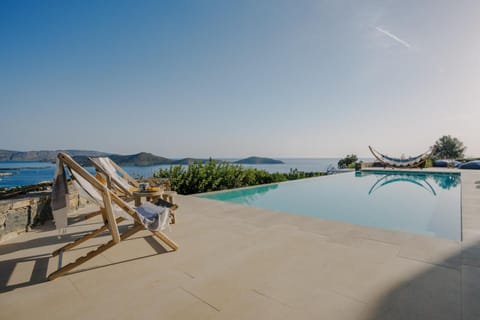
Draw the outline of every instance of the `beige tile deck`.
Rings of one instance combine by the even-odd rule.
[[[59,240],[51,224],[0,244],[0,319],[149,319],[450,319],[480,319],[480,200],[480,189],[475,188],[474,182],[480,179],[480,173],[465,170],[462,174],[463,241],[459,242],[373,228],[290,214],[281,213],[191,197],[179,197],[178,222],[169,234],[181,246],[179,251],[168,253],[146,231],[116,246],[71,273],[52,282],[45,281],[46,275],[56,269],[57,259],[50,258],[51,252],[74,237],[95,227],[96,219],[77,222],[65,237]],[[92,249],[90,245],[104,241],[108,238],[101,237],[65,255],[65,262]]]

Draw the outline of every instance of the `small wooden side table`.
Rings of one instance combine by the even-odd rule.
[[[134,202],[134,203],[136,207],[141,206],[142,202],[142,197],[146,197],[146,201],[152,201],[161,197],[164,192],[160,190],[158,191],[139,191],[133,192]]]

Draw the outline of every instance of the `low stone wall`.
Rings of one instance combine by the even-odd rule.
[[[30,231],[32,227],[43,223],[48,220],[52,220],[52,212],[50,204],[51,196],[51,192],[47,191],[48,192],[41,192],[31,193],[17,198],[0,201],[0,242],[17,235],[19,233]],[[68,195],[68,205],[71,210],[75,210],[85,205],[85,201],[79,198],[78,193],[72,193]]]

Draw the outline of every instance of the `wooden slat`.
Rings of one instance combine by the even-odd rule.
[[[101,191],[105,189],[105,186],[76,162],[67,154],[63,153],[59,153],[58,156],[67,166],[71,168],[90,183],[97,189],[101,192]]]
[[[109,159],[110,163],[115,167],[115,169],[119,171],[124,179],[128,180],[134,187],[138,187],[139,185],[139,183],[134,179],[130,176],[129,176],[127,172],[116,163],[113,160]]]
[[[133,224],[135,225],[121,235],[121,239],[124,240],[131,236],[137,232],[138,232],[145,229],[143,225],[137,224]]]
[[[111,201],[110,192],[107,191],[102,194],[105,208],[105,212],[112,237],[114,242],[117,243],[121,241],[117,223],[114,215]]]
[[[98,215],[101,214],[101,211],[95,211],[97,212],[93,212],[85,215],[85,220],[89,219]]]
[[[59,249],[55,250],[52,254],[52,256],[56,256],[58,255],[60,251],[65,251],[64,252],[73,248],[88,240],[93,238],[104,232],[108,229],[108,225],[103,225],[102,227],[91,232],[62,247]],[[119,223],[125,219],[120,217],[116,219],[116,222]]]
[[[179,246],[176,243],[163,233],[159,231],[151,231],[154,235],[165,243],[175,251],[178,250]]]
[[[127,190],[121,185],[116,184],[113,180],[111,174],[105,171],[104,168],[99,165],[92,157],[88,158],[91,165],[92,164],[95,168],[95,169],[105,175],[107,183],[107,187],[112,190],[113,189],[124,197],[129,199],[126,201],[129,201],[132,196],[133,196],[129,189]]]
[[[116,244],[116,243],[112,240],[102,245],[95,250],[90,252],[86,255],[79,258],[75,261],[71,263],[66,265],[58,270],[52,273],[48,276],[48,280],[53,280],[64,274],[69,271],[82,264],[89,260],[105,251]]]
[[[90,239],[95,237],[100,234],[106,231],[109,228],[105,225],[100,228],[70,243],[56,250],[52,253],[53,258],[54,257],[58,255],[60,251],[66,251],[71,249]]]

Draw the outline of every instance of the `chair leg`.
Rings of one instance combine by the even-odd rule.
[[[135,223],[134,226],[120,235],[121,240],[124,240],[131,236],[137,232],[138,232],[145,229],[144,226],[137,223]]]
[[[112,239],[110,241],[102,245],[95,250],[90,252],[86,255],[79,258],[73,262],[61,267],[56,271],[52,273],[48,276],[49,282],[63,275],[78,266],[82,264],[105,251],[116,244]],[[52,255],[55,256],[61,254],[65,251],[70,249],[86,241],[107,230],[107,225],[105,225],[100,228],[55,251]],[[178,245],[166,235],[158,231],[151,231],[154,235],[175,251],[178,249]],[[146,230],[142,224],[135,223],[133,227],[120,235],[121,240],[124,240],[141,230]],[[117,218],[117,223],[121,222],[124,218]]]
[[[100,212],[102,211],[97,211],[95,212],[90,213],[84,216],[86,217],[84,219],[86,220],[96,216],[102,213]]]
[[[69,264],[68,264],[54,272],[49,275],[48,278],[49,281],[53,280],[61,276],[67,272],[84,263],[89,260],[105,251],[111,247],[116,244],[113,240],[111,240],[105,244],[102,245],[95,250],[90,252],[86,255],[79,258],[73,262]]]
[[[176,243],[163,233],[159,231],[151,231],[154,235],[165,243],[171,248],[175,251],[177,250],[179,246]]]
[[[154,231],[148,230],[155,236],[161,240],[175,251],[178,249],[178,245],[176,243],[163,233],[158,231]],[[145,230],[145,228],[143,225],[136,223],[134,226],[122,234],[121,235],[121,240],[124,240],[139,231]]]
[[[66,251],[71,249],[90,239],[95,237],[102,233],[108,229],[108,225],[105,225],[100,228],[89,233],[82,237],[77,239],[70,243],[56,250],[52,253],[52,256],[57,256],[60,252],[61,251]],[[117,218],[117,223],[119,223],[124,220],[126,219],[122,218]]]

